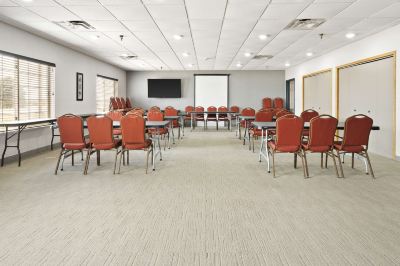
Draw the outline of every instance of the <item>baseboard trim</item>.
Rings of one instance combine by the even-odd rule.
[[[51,145],[48,145],[46,146],[31,150],[21,153],[21,165],[22,165],[24,160],[43,153],[51,151]],[[4,158],[4,165],[13,163],[18,161],[18,154],[16,154]],[[60,143],[54,143],[53,146],[53,150],[55,150],[59,148],[60,147]],[[0,161],[1,163],[1,159]]]

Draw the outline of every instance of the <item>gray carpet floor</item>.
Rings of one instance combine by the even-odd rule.
[[[310,179],[304,179],[301,168],[293,169],[293,155],[277,155],[277,179],[266,172],[266,162],[259,163],[257,153],[253,153],[236,138],[234,132],[204,132],[200,130],[186,133],[185,137],[163,153],[164,161],[158,162],[156,171],[145,175],[145,152],[131,152],[131,165],[122,167],[120,175],[112,175],[113,153],[103,154],[101,166],[97,166],[92,158],[88,176],[82,175],[82,165],[71,166],[70,160],[66,160],[64,171],[55,176],[53,172],[58,151],[48,152],[23,160],[20,169],[14,162],[0,169],[0,265],[7,265],[376,265],[400,265],[400,163],[373,155],[372,162],[377,178],[373,179],[364,173],[362,161],[356,161],[356,169],[349,168],[350,159],[344,164],[345,179],[337,179],[331,163],[328,169],[319,168],[319,155],[309,155]]]

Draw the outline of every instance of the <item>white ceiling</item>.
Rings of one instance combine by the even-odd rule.
[[[316,56],[399,23],[400,19],[400,0],[30,0],[0,0],[0,20],[16,26],[128,70],[198,70],[238,70],[284,69],[287,62],[294,66],[309,59],[305,53],[311,52]],[[287,30],[283,29],[295,18],[323,18],[327,21],[319,27],[311,31]],[[93,26],[96,30],[67,30],[55,23],[67,20],[85,20]],[[121,54],[137,55],[139,59],[125,60],[120,58]],[[251,59],[255,55],[272,55],[273,59]],[[345,37],[346,32],[354,32],[357,36],[350,40]],[[259,40],[260,33],[270,36],[265,40]],[[173,39],[175,34],[185,36],[180,40]],[[245,52],[251,53],[251,57],[244,57]],[[320,38],[319,33],[324,33],[324,38]],[[120,37],[122,33],[125,37],[121,42]]]

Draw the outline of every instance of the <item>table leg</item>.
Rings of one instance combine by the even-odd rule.
[[[261,134],[262,132],[261,136],[261,140],[259,154],[259,162],[261,162],[262,152],[263,147],[264,143],[264,129],[261,129]]]
[[[4,149],[2,153],[1,167],[3,167],[4,163],[4,159],[6,151],[8,147],[8,126],[6,126],[5,129],[5,138]]]
[[[193,113],[190,114],[191,118],[191,131],[193,131]]]
[[[18,165],[20,168],[21,164],[21,159],[20,144],[20,136],[21,132],[23,129],[23,127],[19,126],[18,129],[17,142],[17,146],[16,146],[18,153]]]

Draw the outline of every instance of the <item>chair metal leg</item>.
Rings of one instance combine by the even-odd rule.
[[[325,168],[327,168],[328,160],[328,153],[325,153]]]
[[[55,175],[57,175],[58,170],[61,158],[63,154],[64,150],[65,149],[61,148],[59,156],[57,162],[55,171]]]
[[[84,170],[84,175],[87,175],[89,165],[90,161],[91,152],[91,148],[89,148],[87,152],[86,160]]]
[[[148,163],[149,159],[150,149],[147,150],[146,159],[146,175],[148,172]]]
[[[294,168],[297,169],[297,153],[294,153]]]
[[[340,177],[339,174],[337,167],[336,159],[334,153],[333,155],[333,151],[331,151],[331,155],[334,163],[335,171],[338,179]],[[328,152],[327,155],[328,157]],[[340,165],[340,160],[339,163]]]
[[[61,169],[59,170],[63,171],[63,167],[66,153],[68,152],[66,150],[63,154],[63,156],[61,164]]]
[[[351,166],[354,170],[354,153],[352,153],[352,159]]]
[[[125,151],[126,150],[122,149],[119,157],[120,157],[119,161],[119,165],[118,174],[120,174],[121,166],[123,158],[123,155]]]
[[[115,158],[114,165],[113,174],[115,175],[116,170],[117,160],[119,152],[119,148],[116,148]]]
[[[320,159],[321,167],[322,169],[323,167],[323,153],[320,154],[321,160]]]
[[[302,152],[302,156],[304,157],[304,162],[303,166],[304,168],[305,178],[309,178],[309,173],[307,160],[306,153],[303,149],[301,152]]]
[[[365,154],[367,161],[369,169],[370,172],[372,177],[375,178],[375,177],[372,167],[369,156],[367,151],[365,151]]]
[[[100,166],[100,150],[97,150],[96,153],[97,161],[97,165]]]
[[[337,155],[339,163],[340,173],[341,173],[341,177],[344,178],[343,165],[342,167],[341,159],[339,151],[337,151]]]
[[[71,150],[71,156],[72,166],[74,166],[74,150]]]
[[[272,151],[272,163],[273,173],[273,177],[276,178],[275,169],[275,153],[276,152]]]
[[[83,161],[84,160],[83,155],[83,150],[80,150],[81,154],[81,161]]]

